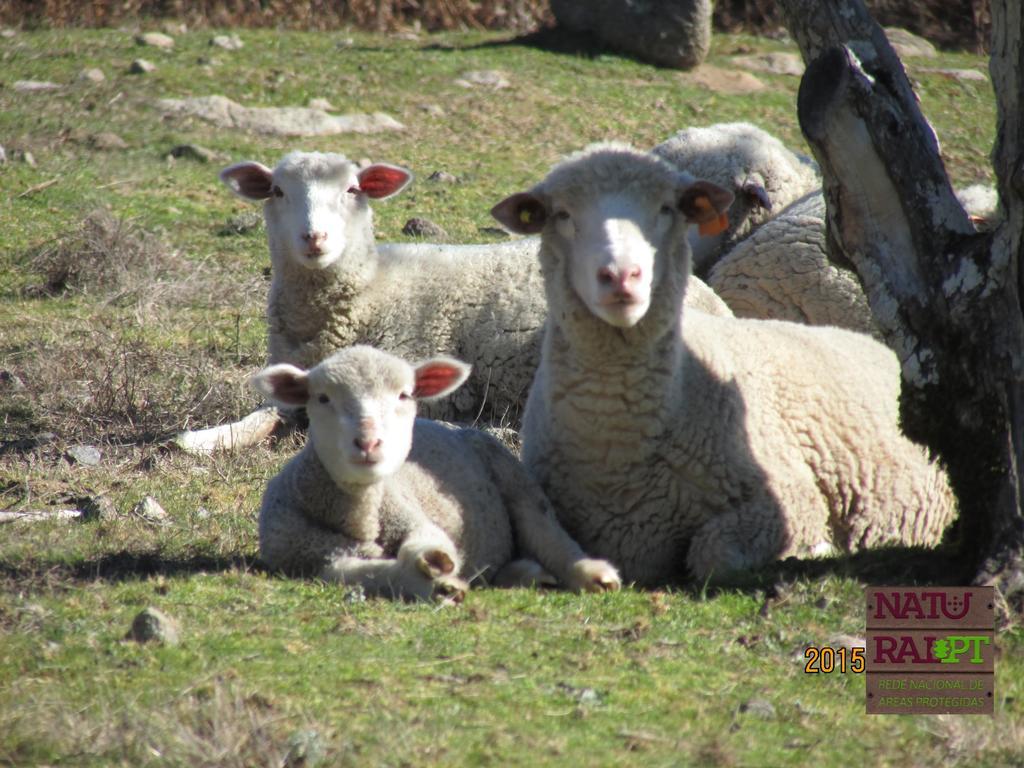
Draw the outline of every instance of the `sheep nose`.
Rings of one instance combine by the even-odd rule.
[[[327,239],[327,233],[323,231],[310,231],[302,235],[302,239],[306,242],[311,252],[312,251],[316,251],[321,249]]]
[[[642,268],[637,265],[629,265],[624,267],[612,266],[606,266],[599,269],[597,277],[600,284],[614,289],[615,293],[631,294],[631,286],[640,280],[642,276]]]
[[[371,453],[380,447],[382,442],[381,439],[375,436],[370,436],[368,437],[359,437],[354,440],[355,446],[361,451],[367,454]]]

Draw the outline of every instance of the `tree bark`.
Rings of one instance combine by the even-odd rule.
[[[935,450],[945,462],[960,504],[959,542],[964,578],[994,584],[1008,597],[1024,592],[1024,512],[1020,488],[1024,466],[1024,317],[1020,262],[1024,244],[1024,53],[1022,49],[1022,12],[1019,0],[992,0],[994,40],[990,70],[998,101],[998,137],[993,157],[1004,220],[993,233],[977,233],[956,199],[940,157],[936,136],[922,114],[902,64],[860,0],[781,0],[789,27],[808,65],[797,96],[800,125],[823,171],[830,257],[854,265],[880,328],[902,363],[903,382],[901,412],[906,433]]]

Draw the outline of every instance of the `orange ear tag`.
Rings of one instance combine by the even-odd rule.
[[[727,229],[729,224],[727,214],[723,213],[717,217],[705,222],[700,223],[698,227],[698,233],[702,236],[711,236],[719,234]]]

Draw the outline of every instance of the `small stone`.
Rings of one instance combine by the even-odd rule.
[[[37,167],[37,162],[32,152],[27,150],[15,150],[12,154],[12,158],[19,160],[27,165],[31,167]]]
[[[217,35],[210,40],[210,45],[230,51],[237,51],[244,47],[244,44],[238,35]]]
[[[100,494],[93,496],[83,497],[77,500],[77,505],[81,511],[83,521],[108,521],[117,517],[117,511],[116,507],[110,498],[104,494]]]
[[[11,392],[19,392],[25,390],[25,385],[21,378],[9,371],[5,370],[0,370],[0,391]]]
[[[436,171],[428,176],[428,181],[444,184],[454,184],[459,183],[460,179],[456,176],[445,171]]]
[[[846,634],[836,634],[829,638],[828,645],[834,648],[843,648],[850,650],[857,648],[866,648],[866,638],[862,636],[857,636]]]
[[[350,48],[354,46],[355,42],[353,38],[349,37],[338,40],[335,44],[335,48],[341,50]]]
[[[741,704],[739,708],[740,713],[751,715],[766,720],[775,718],[776,714],[774,706],[768,701],[764,699],[751,699]]]
[[[35,435],[32,439],[36,445],[44,445],[54,443],[57,439],[57,435],[52,432],[42,432]]]
[[[78,78],[79,81],[95,83],[96,84],[103,83],[106,79],[105,75],[102,70],[95,68],[91,68],[87,69],[84,69],[79,73]]]
[[[218,235],[225,236],[243,235],[261,228],[264,223],[264,219],[261,213],[257,211],[246,211],[228,219],[224,226],[218,230]]]
[[[96,466],[100,464],[101,460],[101,452],[93,445],[72,445],[67,451],[67,455],[69,459],[76,463],[88,466]]]
[[[169,156],[176,159],[186,159],[193,160],[198,162],[207,163],[214,161],[218,158],[217,154],[211,150],[198,145],[190,144],[184,144],[173,147],[170,151]]]
[[[144,59],[136,59],[131,64],[128,71],[133,74],[145,74],[150,73],[156,70],[156,65],[149,61]]]
[[[974,69],[954,69],[942,68],[932,69],[927,68],[918,70],[920,73],[929,73],[934,74],[951,79],[962,81],[970,81],[983,83],[987,83],[988,79],[985,74],[978,70]]]
[[[431,116],[441,118],[446,116],[445,110],[440,106],[436,104],[421,104],[418,108]]]
[[[195,515],[196,519],[203,521],[208,520],[211,516],[211,512],[206,508],[202,506],[196,509]]]
[[[347,589],[343,596],[343,602],[350,604],[357,604],[366,602],[367,598],[364,587],[360,584],[357,584]]]
[[[162,31],[169,35],[182,35],[187,34],[188,28],[186,23],[169,20],[165,20],[161,25]]]
[[[148,523],[157,524],[165,524],[169,522],[169,515],[153,497],[147,495],[133,507],[132,514],[140,518]]]
[[[135,41],[137,44],[155,47],[163,49],[169,49],[173,48],[175,43],[174,38],[162,33],[155,32],[151,32],[136,36]]]
[[[805,68],[802,58],[798,54],[783,52],[766,53],[732,57],[733,64],[745,69],[770,74],[796,76],[802,76]]]
[[[100,150],[107,150],[124,149],[128,148],[127,143],[120,137],[116,134],[111,132],[103,132],[92,135],[89,139],[89,144],[94,148]]]
[[[324,98],[315,98],[310,99],[307,106],[312,109],[318,109],[327,112],[332,112],[336,111],[336,107],[328,100]]]
[[[19,80],[12,83],[12,88],[19,93],[27,93],[48,92],[58,90],[62,87],[55,83],[47,81],[23,80]]]
[[[322,763],[326,755],[326,750],[320,734],[315,729],[295,732],[288,740],[289,748],[282,764],[285,768],[314,768]]]
[[[3,146],[0,146],[0,165],[6,164],[7,160],[6,152]]]
[[[407,221],[402,230],[402,233],[408,236],[421,237],[426,237],[443,239],[448,237],[446,231],[438,225],[426,219],[420,218],[412,218]]]
[[[0,31],[0,38],[9,39],[15,37],[17,33],[15,29],[6,28]]]
[[[927,40],[901,28],[889,27],[883,29],[890,44],[899,57],[904,58],[911,57],[934,58],[938,55],[936,48]]]
[[[823,610],[829,606],[830,602],[828,598],[823,596],[815,601],[814,606],[816,609]]]
[[[489,88],[495,90],[506,89],[512,86],[507,76],[501,70],[476,70],[464,73],[459,79],[455,80],[455,84],[465,88],[482,87]]]
[[[176,621],[161,611],[153,607],[148,607],[136,616],[126,637],[139,643],[156,642],[168,645],[177,645],[180,640],[180,627]]]

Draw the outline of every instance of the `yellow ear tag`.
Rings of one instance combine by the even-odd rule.
[[[529,224],[531,221],[531,211],[526,208],[522,208],[519,212],[519,218],[522,224]]]
[[[719,234],[727,229],[729,224],[727,214],[723,213],[717,217],[705,222],[700,223],[698,227],[698,231],[701,236],[711,236]]]

